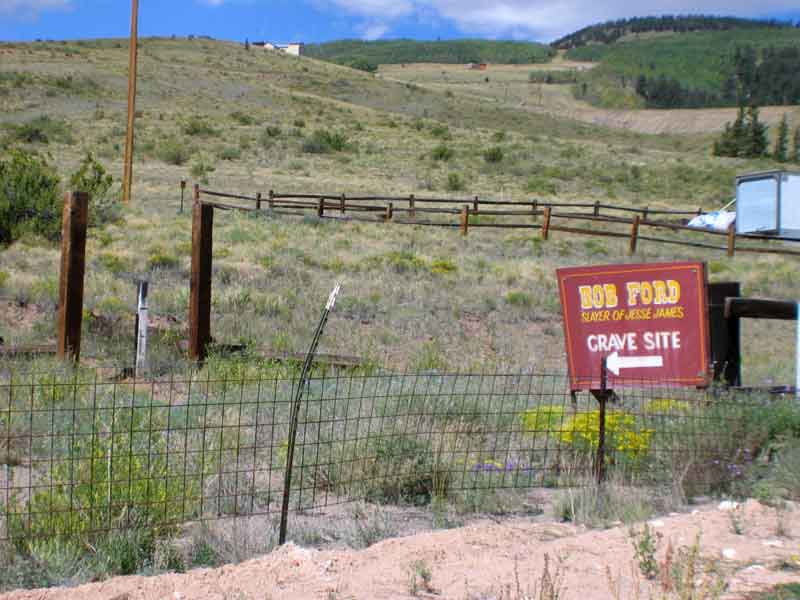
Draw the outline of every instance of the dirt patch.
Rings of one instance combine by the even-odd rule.
[[[431,575],[429,589],[417,592],[418,597],[462,599],[495,598],[508,589],[532,590],[540,580],[548,555],[551,569],[563,571],[563,599],[612,599],[607,573],[616,581],[621,598],[650,597],[647,592],[637,595],[636,586],[646,587],[637,570],[628,527],[621,526],[606,530],[589,530],[569,524],[536,522],[522,517],[502,523],[483,521],[458,529],[433,532],[383,541],[365,550],[319,551],[288,544],[266,556],[237,565],[152,577],[128,576],[74,588],[12,592],[1,598],[23,600],[104,598],[108,600],[166,598],[177,600],[201,599],[273,599],[346,598],[392,599],[412,597],[412,564],[425,564]],[[746,598],[747,592],[786,582],[800,582],[800,566],[792,568],[800,553],[800,521],[795,510],[782,516],[774,509],[751,500],[737,509],[737,527],[732,526],[731,510],[713,504],[685,514],[675,514],[649,522],[652,528],[663,536],[658,558],[663,558],[667,540],[676,549],[693,544],[699,534],[702,556],[724,573],[729,586],[723,598]]]

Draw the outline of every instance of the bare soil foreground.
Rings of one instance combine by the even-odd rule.
[[[467,527],[387,540],[361,551],[317,551],[288,544],[269,555],[234,566],[153,577],[123,577],[70,589],[16,591],[1,597],[8,600],[99,599],[116,600],[163,599],[178,600],[201,599],[394,599],[414,597],[472,600],[541,598],[588,599],[678,598],[677,591],[665,593],[659,583],[647,581],[640,574],[629,528],[621,525],[608,530],[590,530],[569,524],[533,522],[521,518],[501,523],[486,520]],[[723,504],[703,506],[686,514],[676,514],[650,521],[650,527],[660,538],[655,558],[662,573],[668,546],[674,549],[665,569],[674,572],[686,549],[694,545],[699,534],[700,559],[696,561],[696,583],[698,590],[712,579],[724,581],[727,588],[721,598],[752,598],[752,593],[782,583],[800,582],[800,520],[797,509],[775,509],[751,500],[733,510]],[[551,578],[560,583],[561,594],[539,596],[547,559]],[[691,598],[712,598],[697,591]]]

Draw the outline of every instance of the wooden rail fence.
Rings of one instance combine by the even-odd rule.
[[[800,251],[775,242],[797,242],[790,238],[749,234],[737,234],[733,224],[725,232],[690,227],[686,224],[690,218],[704,213],[701,207],[694,211],[630,207],[594,202],[557,202],[534,200],[529,201],[485,199],[475,196],[469,199],[405,196],[326,194],[300,194],[269,192],[264,196],[261,192],[254,195],[236,194],[204,189],[194,185],[194,199],[204,204],[225,210],[261,211],[265,208],[271,214],[304,215],[315,213],[317,218],[334,220],[389,223],[408,225],[457,228],[466,237],[473,228],[540,230],[542,240],[548,240],[553,232],[628,239],[628,255],[635,254],[642,241],[721,251],[732,257],[738,252],[800,256]],[[674,239],[643,234],[645,230],[665,230],[701,236],[704,240]],[[752,241],[769,241],[770,245],[753,246]],[[627,227],[625,231],[610,229],[614,225]],[[711,242],[721,237],[724,245]]]

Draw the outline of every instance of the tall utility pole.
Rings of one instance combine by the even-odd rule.
[[[124,163],[123,202],[130,203],[133,171],[134,131],[137,70],[138,44],[138,0],[132,0],[129,66],[128,107],[128,115]]]

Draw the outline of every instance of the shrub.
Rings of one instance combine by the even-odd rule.
[[[204,179],[207,174],[215,171],[215,167],[206,163],[204,160],[200,159],[195,162],[191,165],[190,173],[192,177],[200,179]]]
[[[504,142],[507,136],[507,135],[505,131],[496,131],[492,136],[492,140],[497,143]]]
[[[498,163],[502,161],[504,157],[504,153],[502,148],[498,146],[494,146],[486,150],[483,154],[484,160],[488,163]]]
[[[431,156],[433,160],[440,161],[448,161],[452,158],[454,154],[453,150],[444,144],[440,144],[433,148],[431,152]]]
[[[159,159],[168,164],[179,166],[187,162],[190,156],[189,150],[181,142],[174,138],[168,138],[159,144],[157,154]]]
[[[10,277],[9,273],[6,271],[0,270],[0,289],[2,289],[7,283]]]
[[[59,188],[60,179],[54,169],[42,158],[36,154],[20,149],[12,149],[5,159],[0,159],[0,244],[7,244],[28,233],[42,236],[50,240],[59,239],[61,228],[61,206]]]
[[[518,291],[513,292],[509,292],[506,297],[507,302],[513,306],[523,307],[527,308],[533,306],[533,300],[530,295],[524,292]]]
[[[464,183],[462,177],[457,173],[449,173],[447,180],[447,187],[446,185],[448,191],[460,191],[464,189]]]
[[[545,177],[539,176],[531,176],[526,183],[526,191],[530,193],[539,193],[549,195],[555,195],[557,192],[557,188],[555,183]]]
[[[452,260],[448,259],[436,259],[431,264],[431,273],[436,274],[446,274],[453,273],[457,271],[457,266]]]
[[[90,193],[89,218],[89,226],[96,226],[115,221],[119,218],[119,206],[109,192],[113,184],[113,178],[106,170],[101,163],[97,161],[92,153],[88,152],[82,161],[77,171],[70,176],[69,185],[71,190],[81,191]]]
[[[351,68],[364,71],[370,73],[375,73],[378,69],[378,65],[375,63],[363,58],[359,58],[351,62],[349,65]]]
[[[433,137],[444,139],[450,139],[451,135],[448,127],[444,125],[436,125],[431,128],[430,133]]]
[[[238,160],[241,156],[241,149],[237,147],[233,146],[229,146],[222,149],[219,153],[219,158],[222,160]]]
[[[176,268],[180,263],[179,258],[166,252],[163,248],[155,248],[151,253],[148,259],[147,266],[148,264],[148,269],[154,269],[158,268],[167,269]]]
[[[202,118],[197,116],[191,116],[182,124],[182,131],[187,135],[194,136],[209,137],[218,135],[219,131],[214,128]]]
[[[327,130],[317,130],[303,142],[303,151],[307,153],[314,153],[318,154],[344,151],[348,146],[346,136],[341,132],[331,132]]]
[[[236,111],[230,114],[230,116],[233,120],[240,124],[240,125],[247,126],[255,124],[255,118],[250,115],[244,113],[240,111]]]
[[[114,426],[107,435],[77,436],[66,449],[67,455],[52,464],[52,482],[74,482],[74,485],[56,485],[35,491],[29,501],[28,510],[38,518],[27,520],[23,510],[8,522],[9,533],[21,540],[67,533],[88,545],[97,531],[124,524],[133,527],[133,531],[154,527],[157,523],[172,522],[192,512],[194,499],[198,497],[198,482],[193,478],[187,481],[172,476],[174,465],[167,461],[167,441],[164,436],[144,434],[158,422],[159,427],[166,427],[162,413],[154,414],[143,407],[114,411]],[[76,510],[75,507],[93,507],[93,510]],[[118,565],[117,571],[127,571],[124,565]]]
[[[7,125],[12,141],[27,143],[38,143],[47,144],[52,141],[68,144],[74,143],[70,128],[66,122],[52,119],[47,115],[42,115],[20,125]]]
[[[304,128],[306,124],[304,120],[302,118],[298,118],[293,121],[293,126],[297,128]]]

